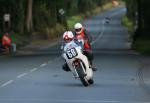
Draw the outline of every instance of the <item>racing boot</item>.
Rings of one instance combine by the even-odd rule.
[[[90,69],[91,67],[93,71],[97,71],[97,68],[93,67],[92,62],[91,60],[90,63]]]
[[[67,63],[65,61],[65,64],[63,64],[62,69],[65,71],[69,72],[70,70],[70,69]]]

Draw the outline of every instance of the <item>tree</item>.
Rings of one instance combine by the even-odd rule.
[[[27,32],[31,32],[33,28],[32,14],[32,10],[33,0],[28,0],[27,3],[27,10],[26,23],[26,28]]]

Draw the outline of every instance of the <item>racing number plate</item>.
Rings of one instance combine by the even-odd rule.
[[[73,48],[68,50],[67,50],[66,54],[67,54],[68,59],[71,59],[77,56],[78,54],[75,48]]]

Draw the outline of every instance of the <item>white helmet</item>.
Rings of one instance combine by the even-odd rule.
[[[81,23],[76,23],[74,26],[74,28],[77,34],[81,33],[83,29],[83,27]]]
[[[74,39],[74,35],[73,35],[72,31],[66,31],[63,35],[63,39],[65,42],[69,42],[73,40]]]

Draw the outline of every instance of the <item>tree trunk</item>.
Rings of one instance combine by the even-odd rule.
[[[141,35],[142,29],[142,13],[141,4],[141,0],[136,1],[138,2],[138,26],[139,32]]]
[[[28,0],[27,3],[27,12],[26,25],[27,32],[31,32],[33,28],[32,14],[32,8],[33,0]]]
[[[142,28],[143,30],[142,25],[142,18],[143,20],[142,13],[142,7],[141,0],[137,0],[137,10],[138,14],[137,17],[138,15],[137,20],[138,18],[137,27],[137,31],[136,29],[135,33],[133,37],[133,38],[135,42],[137,38],[138,39],[142,34]]]

